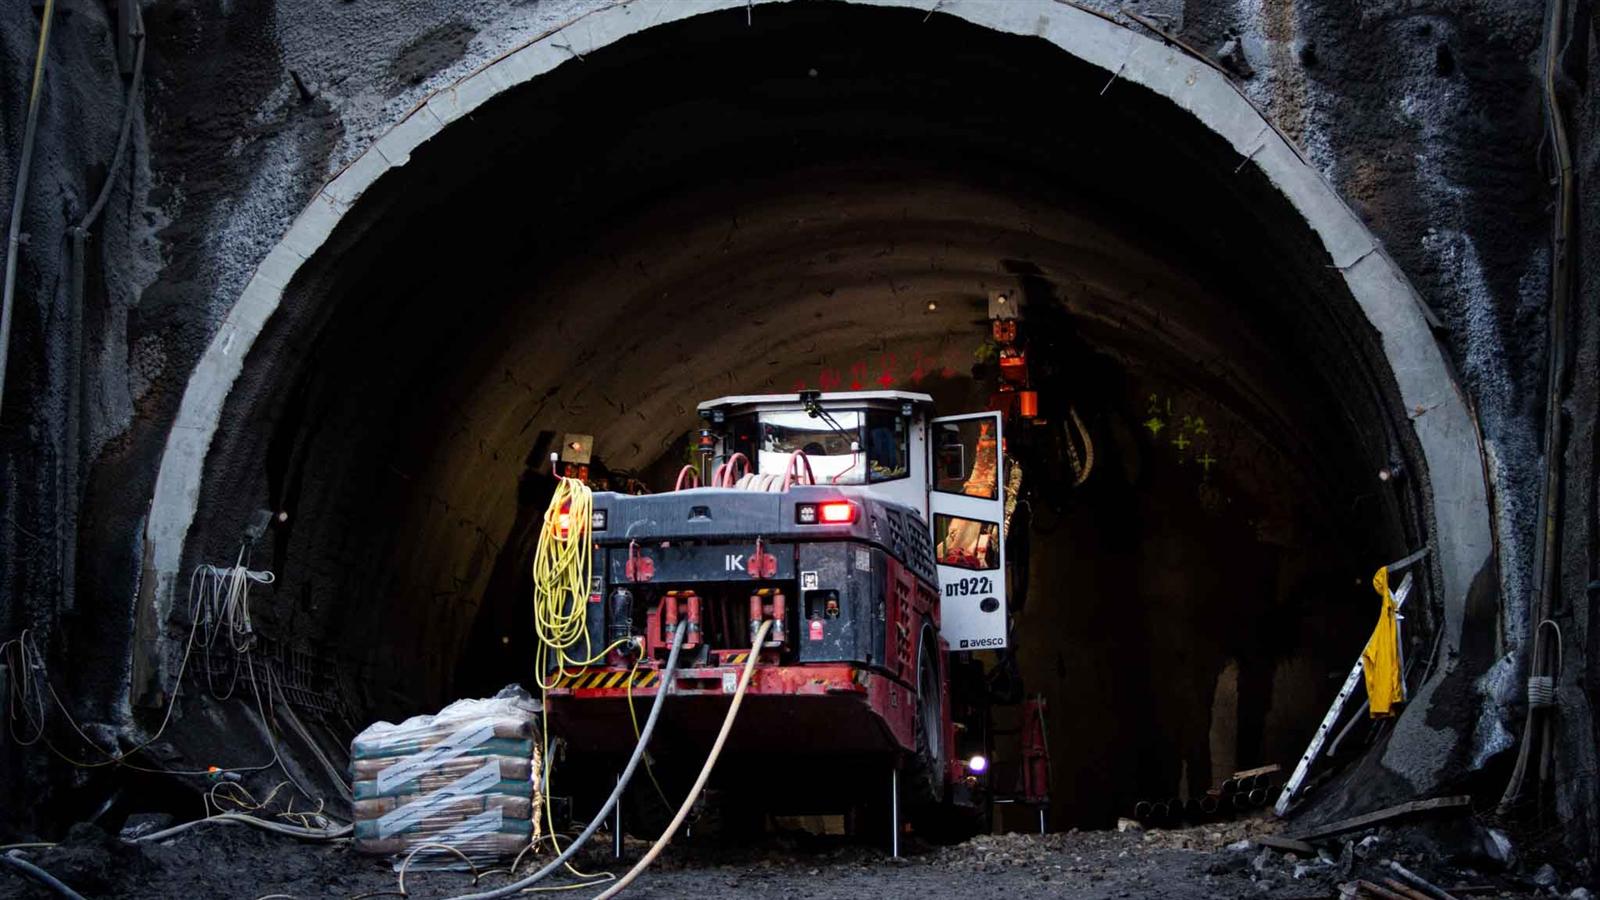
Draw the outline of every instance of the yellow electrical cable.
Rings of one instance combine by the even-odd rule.
[[[637,717],[632,688],[638,671],[638,667],[643,655],[642,645],[635,659],[627,681],[626,698],[636,742],[641,739],[641,731]],[[653,766],[647,751],[643,760],[647,773],[658,795],[667,809],[673,809],[673,805],[666,795],[653,771]]]
[[[33,72],[32,85],[29,95],[29,106],[37,105],[42,83],[46,52],[55,4],[54,0],[46,0],[41,18],[41,25],[37,52]],[[19,186],[19,191],[25,189],[26,186]]]
[[[535,631],[538,639],[535,674],[544,708],[548,708],[547,692],[569,674],[569,666],[578,670],[604,658],[612,650],[629,642],[620,640],[595,654],[586,625],[587,607],[593,568],[593,544],[591,538],[593,506],[592,492],[581,480],[563,477],[558,483],[544,515],[533,566]],[[559,854],[560,849],[548,800],[550,784],[546,779],[542,796],[549,841]],[[566,869],[579,878],[596,877],[580,871],[568,863]],[[549,751],[548,727],[541,736],[547,758]],[[582,640],[584,647],[576,659],[569,651]],[[552,674],[550,653],[554,652],[554,670]]]
[[[556,834],[550,801],[550,784],[553,779],[553,774],[542,775],[543,788],[539,795],[545,817],[548,832],[545,836],[550,842],[558,856],[562,852]],[[541,729],[541,738],[544,748],[543,760],[547,773],[553,773],[554,763],[549,758],[550,749],[548,720],[545,727]],[[605,875],[615,876],[610,872],[592,873],[585,873],[574,867],[570,861],[563,866],[575,876],[581,878],[598,878]],[[538,838],[534,838],[526,849],[520,852],[512,864],[511,875],[515,876],[516,868],[525,853],[537,846]],[[539,685],[541,690],[541,709],[549,709],[547,689],[541,680]],[[535,810],[534,817],[539,814]]]
[[[628,639],[616,642],[595,653],[586,625],[587,607],[593,570],[593,545],[591,537],[593,494],[581,480],[561,477],[544,516],[533,565],[535,630],[539,641],[536,653],[536,676],[542,688],[555,687],[564,675],[604,659],[611,651],[628,643]],[[550,653],[554,652],[555,679],[546,683],[546,674],[551,667]],[[569,653],[582,641],[582,653]]]

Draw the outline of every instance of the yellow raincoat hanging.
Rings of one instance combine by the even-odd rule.
[[[1394,716],[1394,706],[1404,701],[1404,690],[1401,678],[1398,638],[1397,612],[1398,608],[1389,587],[1387,566],[1377,570],[1372,582],[1374,588],[1383,600],[1378,623],[1361,656],[1372,719]]]

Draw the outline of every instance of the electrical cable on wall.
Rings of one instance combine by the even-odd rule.
[[[249,604],[250,585],[273,583],[273,573],[248,570],[246,551],[242,548],[234,566],[226,568],[204,565],[195,568],[190,582],[190,630],[165,713],[153,735],[127,751],[106,750],[89,737],[55,689],[30,631],[0,645],[0,655],[15,675],[10,681],[7,705],[10,733],[21,747],[41,743],[57,757],[80,770],[114,766],[154,774],[216,778],[280,767],[288,783],[316,807],[296,813],[289,807],[285,812],[302,824],[301,832],[283,831],[293,825],[267,829],[302,837],[321,837],[340,828],[321,813],[324,801],[308,792],[285,766],[275,728],[274,693],[282,694],[270,669],[266,672],[264,690],[250,652],[254,643]],[[258,719],[272,754],[264,764],[245,766],[209,766],[203,769],[178,769],[138,765],[129,759],[159,741],[171,723],[191,658],[200,644],[207,655],[219,636],[228,635],[225,645],[239,656],[234,677],[241,666],[248,675],[255,708],[245,707]],[[99,760],[81,760],[59,749],[47,734],[46,692],[60,715],[84,744],[106,758]],[[25,720],[33,735],[25,738],[17,733],[18,720]],[[206,801],[208,814],[216,795],[208,792]],[[237,813],[223,813],[222,817],[255,818]],[[177,829],[218,817],[209,815]]]
[[[1550,300],[1542,449],[1543,473],[1540,489],[1540,526],[1536,534],[1529,613],[1534,627],[1529,637],[1528,670],[1530,701],[1553,697],[1554,679],[1560,672],[1551,668],[1553,650],[1544,637],[1544,622],[1551,619],[1560,579],[1556,562],[1561,551],[1561,522],[1559,513],[1563,479],[1561,453],[1564,442],[1562,407],[1566,370],[1566,329],[1574,254],[1569,244],[1574,223],[1575,191],[1572,156],[1560,94],[1557,89],[1566,5],[1564,0],[1548,0],[1542,54],[1542,95],[1556,191],[1551,241]],[[1553,725],[1550,707],[1531,701],[1526,708],[1515,764],[1496,810],[1505,816],[1520,800],[1535,742],[1543,744],[1538,772],[1541,787],[1548,779],[1553,759]]]
[[[13,203],[8,228],[3,287],[0,291],[0,402],[3,402],[12,314],[15,296],[15,286],[21,225],[29,183],[29,176],[35,140],[40,96],[42,88],[47,48],[55,6],[55,0],[46,0],[40,22],[40,30],[25,121],[23,142],[18,165],[16,186],[13,195]]]

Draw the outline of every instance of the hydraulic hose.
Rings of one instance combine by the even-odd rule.
[[[12,314],[15,296],[15,282],[21,225],[29,179],[48,41],[55,5],[54,0],[46,0],[41,19],[40,32],[25,122],[23,141],[19,161],[17,179],[8,229],[3,284],[0,294],[0,402],[3,402]]]
[[[25,860],[6,854],[0,854],[0,863],[5,865],[34,880],[50,888],[58,894],[71,900],[86,900],[83,896],[43,869]]]
[[[134,61],[117,142],[105,179],[92,205],[77,226],[77,231],[86,232],[98,218],[108,201],[115,184],[127,148],[139,93],[142,86],[142,72],[145,60],[146,38],[138,5],[134,7],[138,22],[135,38],[137,42]]]
[[[556,857],[539,870],[520,880],[489,891],[454,897],[450,900],[489,900],[513,895],[538,882],[563,865],[576,853],[610,816],[636,771],[649,743],[677,668],[679,655],[687,630],[688,620],[679,621],[659,684],[661,684],[637,743],[614,789],[601,808],[582,833]]]
[[[64,448],[63,452],[68,514],[57,518],[58,542],[63,554],[60,567],[63,595],[70,604],[76,596],[77,524],[81,513],[79,497],[78,472],[83,421],[84,342],[83,338],[85,263],[89,231],[105,208],[116,183],[128,145],[141,88],[147,43],[138,4],[134,4],[136,51],[119,134],[111,162],[97,196],[76,226],[68,229],[70,274],[68,366]]]
[[[657,857],[667,846],[685,819],[706,783],[735,721],[750,681],[763,644],[775,620],[769,619],[763,622],[754,639],[735,693],[718,735],[698,776],[684,801],[661,836],[635,865],[609,888],[597,896],[594,900],[609,900],[635,880]]]

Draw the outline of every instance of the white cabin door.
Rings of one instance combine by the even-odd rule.
[[[1007,645],[1007,611],[1004,526],[1004,464],[1001,414],[991,412],[935,418],[930,423],[929,511],[941,594],[941,632],[952,651],[1002,648]]]

